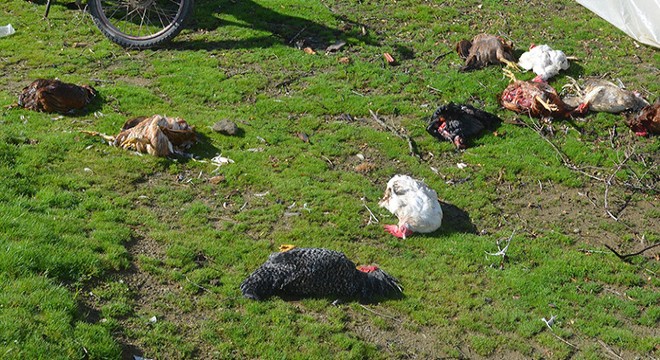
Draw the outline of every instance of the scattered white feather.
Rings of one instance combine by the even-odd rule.
[[[521,55],[518,62],[519,66],[528,71],[531,70],[543,80],[547,80],[558,74],[562,70],[567,70],[569,67],[569,63],[565,54],[560,50],[554,50],[547,45],[544,44],[535,46]]]
[[[234,160],[219,155],[211,159],[211,162],[216,165],[219,166],[221,166],[227,164],[234,163]]]

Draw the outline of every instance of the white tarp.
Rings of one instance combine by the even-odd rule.
[[[577,0],[577,2],[620,29],[633,38],[642,43],[660,48],[660,0]]]

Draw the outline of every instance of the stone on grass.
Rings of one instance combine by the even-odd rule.
[[[229,120],[222,120],[217,122],[213,125],[212,130],[219,133],[232,136],[237,134],[239,130],[236,124],[233,122]]]

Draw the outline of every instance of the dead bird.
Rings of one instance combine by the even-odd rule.
[[[532,44],[529,50],[521,55],[518,62],[518,65],[525,70],[532,70],[537,76],[532,80],[537,82],[546,81],[556,75],[562,70],[567,70],[569,67],[568,57],[560,50],[554,50],[547,45],[538,45]]]
[[[518,113],[527,114],[533,117],[545,117],[566,118],[576,113],[574,108],[564,103],[555,89],[544,81],[523,81],[517,80],[513,74],[505,68],[505,74],[511,78],[512,82],[503,92],[500,97],[500,102],[503,107]]]
[[[263,300],[273,295],[303,297],[336,297],[344,300],[355,299],[365,302],[370,302],[382,297],[401,296],[402,290],[397,279],[384,272],[376,266],[357,266],[341,252],[320,248],[291,248],[291,246],[282,246],[280,252],[270,254],[268,260],[244,280],[240,286],[243,296],[256,300]]]
[[[505,40],[503,38],[487,34],[479,34],[472,39],[472,41],[464,40],[459,41],[456,46],[456,50],[460,57],[465,60],[465,64],[459,71],[467,71],[480,69],[490,64],[497,64],[504,63],[507,67],[518,68],[513,55],[513,43]]]
[[[423,181],[417,180],[407,175],[395,175],[388,182],[383,197],[379,202],[379,206],[387,209],[399,219],[398,225],[385,225],[384,229],[391,234],[399,238],[405,239],[415,232],[426,233],[430,233],[436,230],[442,225],[443,213],[436,191],[427,186]]]
[[[449,104],[439,107],[432,116],[426,129],[429,134],[441,140],[447,140],[452,142],[459,149],[465,149],[469,138],[479,134],[486,128],[490,128],[501,122],[500,118],[492,114],[468,105],[449,103]]]
[[[37,79],[23,89],[18,98],[18,105],[27,109],[35,111],[51,113],[55,112],[65,114],[81,109],[88,105],[97,95],[97,91],[92,87],[88,85],[79,86],[74,84],[66,83],[56,79]]]
[[[638,114],[632,115],[627,118],[626,125],[639,136],[647,136],[651,134],[660,134],[660,98],[655,103],[644,107]]]
[[[168,156],[174,154],[181,153],[196,143],[198,139],[194,127],[190,126],[186,121],[180,118],[175,118],[158,115],[154,115],[150,117],[141,117],[128,120],[124,125],[120,133],[116,136],[110,136],[96,132],[82,131],[88,134],[101,137],[107,140],[111,145],[157,156]]]
[[[578,111],[586,112],[590,110],[598,112],[619,113],[627,111],[638,111],[649,104],[639,93],[627,90],[622,85],[617,85],[607,80],[600,78],[591,77],[584,79],[582,86],[574,78],[569,78],[571,82],[563,87],[570,93],[562,99],[570,106],[577,107]]]

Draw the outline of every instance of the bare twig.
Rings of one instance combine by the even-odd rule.
[[[555,335],[554,331],[551,331],[551,334],[559,340],[572,347],[575,349],[577,349],[579,348],[575,345],[565,340],[556,334]]]
[[[590,197],[588,193],[584,193],[578,192],[578,194],[587,198],[587,200],[589,200],[593,206],[597,208],[598,206]]]
[[[399,133],[398,131],[389,125],[384,122],[370,109],[369,110],[370,114],[372,115],[373,119],[383,127],[392,133],[396,136],[407,141],[409,149],[411,155],[421,160],[421,157],[417,151],[415,145],[410,137],[404,134]]]
[[[362,199],[361,199],[365,208],[366,208],[370,215],[370,218],[368,224],[371,224],[372,222],[379,223],[379,220],[370,209],[367,205],[363,197]]]
[[[293,38],[292,37],[288,43],[291,44],[299,37],[301,33],[305,31],[307,28],[307,26],[303,27]]]
[[[506,239],[507,242],[505,247],[503,248],[500,247],[500,242],[504,239],[498,239],[497,242],[498,252],[496,253],[490,253],[486,252],[486,254],[493,256],[506,256],[506,251],[507,251],[511,241],[516,232],[515,230],[514,230],[511,235],[508,239]]]
[[[623,358],[612,350],[606,343],[599,339],[598,338],[598,343],[602,346],[611,354],[617,359],[623,360]]]
[[[455,51],[451,50],[446,52],[442,54],[441,54],[435,58],[432,62],[432,64],[436,64],[438,60],[439,60],[450,54],[454,52]]]
[[[563,165],[572,170],[582,174],[593,179],[603,182],[606,180],[590,174],[586,172],[571,162],[568,156],[563,152],[551,141],[542,133],[542,128],[535,126],[533,127],[525,123],[524,124],[528,127],[532,129],[544,140],[553,148],[558,155]]]
[[[191,280],[190,280],[188,276],[185,276],[185,279],[193,285],[200,289],[212,294],[213,294],[213,292],[206,288],[196,283]]]
[[[403,321],[391,316],[380,313],[373,310],[362,304],[359,304],[361,307],[370,312],[379,316],[390,319],[396,321],[400,323],[403,323]]]
[[[608,199],[609,189],[612,184],[613,179],[623,166],[630,158],[634,152],[634,148],[630,153],[626,154],[625,159],[619,163],[612,174],[608,178],[606,181],[606,185],[604,197],[604,205],[606,213],[616,221],[618,221],[618,219],[609,209]]]
[[[629,254],[625,254],[623,255],[619,253],[611,247],[606,244],[603,245],[606,247],[622,260],[626,262],[626,258],[639,255],[650,249],[660,246],[660,242],[658,242],[643,249],[637,252]]]
[[[494,253],[492,253],[484,252],[488,255],[493,256],[501,256],[502,258],[500,262],[500,269],[504,269],[504,264],[506,257],[506,253],[508,250],[511,241],[516,232],[515,229],[507,240],[506,238],[506,244],[504,248],[501,248],[500,244],[502,240],[505,240],[502,238],[498,239],[497,242],[498,252]]]
[[[576,345],[574,345],[567,341],[562,338],[555,333],[552,327],[557,316],[553,315],[552,315],[550,319],[541,318],[543,319],[541,319],[546,325],[550,330],[552,335],[559,340],[572,347],[576,349],[578,349]]]
[[[547,321],[545,317],[541,319],[551,331],[552,329],[552,327],[556,318],[555,314],[554,316],[553,314],[550,319],[548,319]]]

